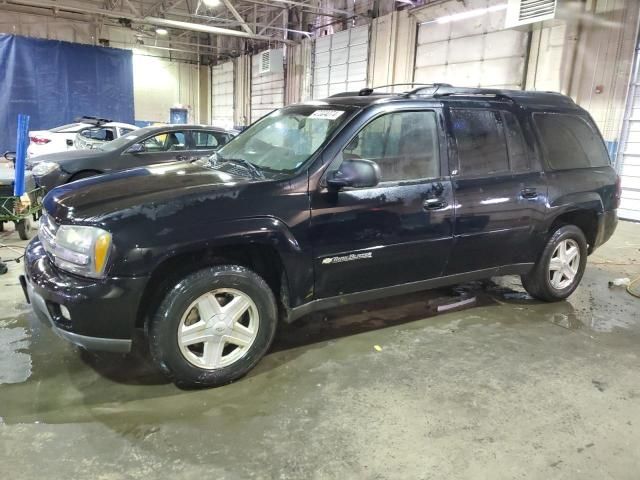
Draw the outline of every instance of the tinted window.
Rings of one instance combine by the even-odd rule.
[[[528,155],[525,147],[525,143],[520,124],[516,117],[511,112],[502,112],[504,122],[503,122],[505,134],[506,136],[511,170],[516,172],[529,170],[530,167]]]
[[[114,140],[115,136],[115,132],[114,128],[110,127],[97,127],[95,128],[90,128],[82,131],[81,134],[83,137],[93,139],[93,140],[110,141]]]
[[[507,152],[504,137],[501,126],[500,116],[499,112],[484,110],[473,110],[451,109],[452,123],[452,129],[456,140],[460,173],[466,176],[484,175],[508,170]]]
[[[133,129],[125,128],[120,128],[120,135],[123,136],[128,134],[129,133],[133,131]]]
[[[225,144],[223,135],[218,136],[211,132],[201,131],[193,131],[194,145],[196,149],[213,149],[217,148],[221,144]]]
[[[438,177],[440,173],[438,134],[436,113],[432,111],[423,111],[419,112],[400,112],[387,114],[377,118],[365,126],[343,151],[343,158],[361,158],[374,161],[379,165],[381,173],[381,181],[395,181]]]
[[[144,146],[146,152],[157,152],[174,151],[185,150],[186,146],[185,139],[185,133],[181,131],[175,131],[171,132],[167,132],[156,135],[146,139],[142,143]]]
[[[599,134],[582,118],[575,116],[560,114],[534,114],[534,122],[540,134],[542,146],[547,160],[551,168],[558,170],[576,168],[596,167],[608,165],[609,161],[608,155]]]

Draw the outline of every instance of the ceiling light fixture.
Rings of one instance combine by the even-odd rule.
[[[507,4],[499,4],[484,8],[469,10],[437,18],[436,19],[423,22],[420,24],[428,24],[433,23],[444,24],[464,20],[481,16],[488,13],[495,12],[507,9]]]
[[[204,3],[204,5],[210,8],[216,7],[220,5],[220,0],[202,0],[202,3]]]
[[[156,28],[155,31],[156,34],[159,35],[163,36],[168,34],[168,30],[164,28]]]

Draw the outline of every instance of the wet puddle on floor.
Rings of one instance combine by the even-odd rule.
[[[267,395],[268,382],[249,376],[245,380],[221,389],[198,391],[182,391],[171,384],[154,368],[146,350],[138,349],[128,355],[96,354],[80,351],[55,336],[52,331],[39,323],[25,307],[20,306],[12,318],[0,318],[0,423],[76,423],[96,420],[137,424],[183,418],[185,410],[206,415],[233,404],[230,400]],[[599,318],[594,311],[599,299],[589,299],[590,291],[577,292],[571,301],[545,304],[531,298],[523,291],[517,278],[504,277],[495,282],[491,280],[466,283],[452,287],[379,300],[363,304],[345,306],[307,316],[289,325],[281,325],[270,352],[256,370],[255,376],[271,375],[268,370],[286,364],[308,350],[321,347],[330,341],[358,334],[401,325],[432,317],[435,327],[450,326],[452,317],[444,314],[480,307],[477,315],[467,316],[456,324],[455,331],[469,324],[517,324],[521,322],[545,322],[570,330],[585,329],[590,332],[605,332],[627,326],[615,318]],[[617,300],[618,292],[604,292],[613,296],[610,304]]]

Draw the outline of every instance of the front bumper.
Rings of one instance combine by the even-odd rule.
[[[37,186],[44,188],[47,192],[58,186],[62,185],[67,183],[71,177],[71,175],[59,169],[56,169],[44,175],[34,175],[35,182]]]
[[[98,280],[77,277],[63,272],[52,264],[37,238],[30,242],[25,251],[25,275],[21,282],[28,300],[39,318],[52,326],[55,332],[63,338],[75,344],[90,350],[125,352],[130,350],[140,301],[147,281],[147,277],[131,278],[109,278]],[[60,305],[66,306],[70,314],[70,319],[64,318]]]

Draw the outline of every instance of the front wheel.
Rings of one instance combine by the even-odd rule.
[[[251,270],[235,265],[222,265],[204,269],[189,275],[178,282],[166,295],[149,323],[149,338],[151,354],[159,367],[178,385],[188,387],[208,387],[226,384],[242,376],[252,369],[267,351],[274,337],[277,323],[277,308],[274,296],[266,282]]]
[[[549,302],[563,300],[572,294],[579,284],[586,268],[587,256],[587,242],[581,229],[573,225],[564,225],[556,230],[551,236],[540,258],[530,273],[521,277],[523,286],[529,294],[535,298]]]
[[[16,224],[16,229],[18,232],[20,239],[24,240],[28,240],[32,237],[33,233],[33,223],[30,216],[26,216],[26,217],[20,220]]]

